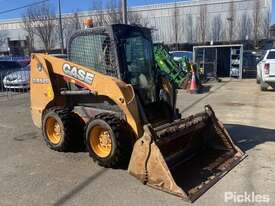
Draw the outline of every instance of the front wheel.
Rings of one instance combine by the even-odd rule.
[[[123,165],[129,161],[132,146],[131,142],[131,138],[130,134],[125,132],[126,130],[121,120],[116,117],[116,116],[112,114],[105,113],[97,116],[89,122],[87,123],[86,132],[86,143],[88,151],[91,157],[100,165],[106,167],[118,167]]]

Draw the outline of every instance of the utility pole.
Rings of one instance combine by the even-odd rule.
[[[61,53],[64,54],[64,42],[63,33],[62,22],[61,7],[61,0],[58,0],[59,6],[59,26],[60,32],[61,46]]]
[[[128,23],[127,18],[127,0],[122,0],[122,9],[123,19],[123,23],[126,24]]]

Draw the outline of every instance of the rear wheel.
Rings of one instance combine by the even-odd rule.
[[[261,91],[267,91],[269,85],[266,83],[261,79],[260,82],[260,87]]]
[[[88,123],[86,129],[86,142],[87,148],[91,157],[100,165],[106,167],[117,167],[122,166],[127,163],[129,159],[132,146],[130,134],[125,132],[125,128],[121,120],[116,117],[116,116],[112,114],[105,113],[97,116]]]
[[[81,121],[76,114],[68,110],[64,109],[53,109],[46,112],[43,118],[42,127],[44,139],[46,143],[51,149],[62,152],[73,151],[82,147],[84,143],[83,138],[83,126]]]
[[[256,78],[256,83],[259,84],[260,84],[260,77],[259,79],[258,74]]]
[[[272,83],[271,85],[272,89],[275,89],[275,83]]]

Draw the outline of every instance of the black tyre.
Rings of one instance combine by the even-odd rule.
[[[110,167],[115,168],[124,166],[128,163],[132,149],[132,143],[131,134],[127,133],[126,132],[125,124],[119,119],[115,115],[107,113],[103,113],[98,115],[93,119],[88,122],[86,128],[86,143],[88,151],[90,155],[93,159],[95,161],[100,165],[106,167]]]
[[[258,74],[256,78],[256,83],[259,84],[260,84],[260,80],[258,76]]]
[[[260,87],[261,91],[267,91],[268,87],[268,84],[266,83],[261,80],[260,81]]]
[[[275,88],[275,83],[273,83],[270,85],[274,91]]]
[[[65,109],[52,109],[45,112],[42,123],[42,128],[44,139],[48,147],[56,151],[63,152],[75,151],[80,149],[82,147],[83,149],[84,143],[83,134],[84,126],[79,117],[74,113],[69,110]]]

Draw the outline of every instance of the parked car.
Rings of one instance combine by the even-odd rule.
[[[275,49],[270,49],[272,50],[267,50],[266,54],[263,57],[257,65],[257,83],[260,84],[260,87],[262,91],[266,91],[268,88],[270,86],[275,89]]]
[[[4,82],[5,77],[8,76],[13,73],[17,73],[13,75],[13,79],[15,75],[18,75],[17,71],[22,71],[29,70],[28,64],[24,62],[11,61],[7,60],[0,60],[0,88],[3,88]],[[27,72],[23,72],[24,74]]]
[[[30,71],[27,67],[25,70],[18,71],[11,73],[8,75],[4,77],[3,82],[4,88],[9,89],[29,89],[30,87]]]
[[[9,74],[10,73],[17,71],[24,70],[28,65],[28,63],[26,62],[11,61],[7,60],[0,60],[0,79],[1,79],[5,78],[3,77]]]
[[[183,58],[185,57],[189,59],[189,61],[192,61],[193,57],[193,52],[187,51],[171,51],[169,52],[171,56],[172,56],[174,60],[179,61]]]

